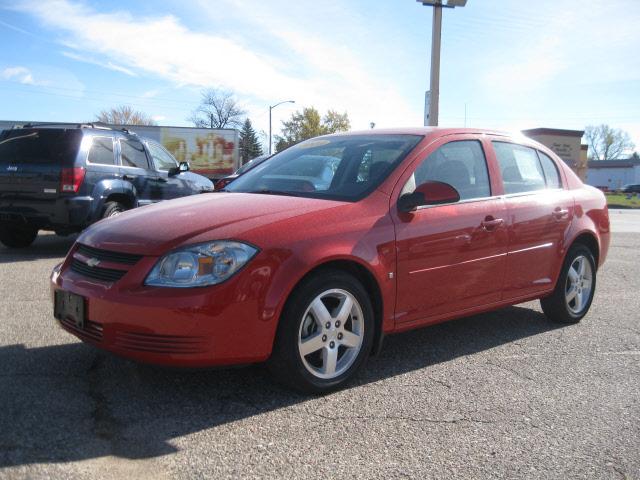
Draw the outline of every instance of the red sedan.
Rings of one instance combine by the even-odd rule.
[[[54,269],[51,280],[55,316],[63,328],[86,342],[119,355],[150,363],[195,367],[267,361],[275,377],[304,391],[323,392],[342,386],[381,345],[384,335],[540,298],[544,313],[555,322],[576,323],[588,312],[595,291],[597,269],[604,263],[610,240],[608,211],[603,193],[584,184],[552,151],[524,137],[473,129],[438,129],[420,128],[330,135],[305,141],[278,154],[234,181],[224,192],[199,195],[132,210],[93,225],[80,236],[63,263]]]

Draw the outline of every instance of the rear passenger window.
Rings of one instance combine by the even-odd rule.
[[[93,137],[91,146],[88,155],[88,162],[95,164],[114,165],[115,163],[113,144],[113,141],[111,137]]]
[[[402,190],[402,194],[413,192],[417,186],[428,181],[437,181],[446,183],[452,186],[459,192],[461,200],[487,197],[491,196],[486,160],[480,142],[473,140],[467,141],[453,141],[442,146],[428,156],[417,168]]]
[[[142,143],[136,140],[120,140],[122,165],[124,166],[148,169],[148,161]]]
[[[505,193],[508,194],[528,192],[546,189],[545,179],[544,174],[535,150],[527,147],[515,144],[503,142],[493,142],[494,147],[501,172],[503,180]]]
[[[545,175],[547,188],[553,189],[562,188],[562,182],[561,184],[559,173],[555,163],[552,159],[542,152],[538,151],[538,153],[544,174]]]

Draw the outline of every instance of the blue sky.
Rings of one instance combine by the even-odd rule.
[[[307,106],[348,112],[354,129],[368,128],[370,121],[381,127],[422,125],[424,93],[428,86],[432,10],[412,0],[269,0],[195,0],[140,2],[69,0],[0,0],[0,119],[62,121],[89,121],[102,109],[127,103],[151,115],[163,125],[189,125],[187,118],[196,106],[203,86],[233,89],[259,130],[268,130],[268,104],[293,98],[297,105],[283,105],[274,110],[274,131],[297,108]],[[640,151],[640,0],[536,0],[469,0],[466,7],[444,11],[441,81],[440,125],[464,126],[466,105],[468,126],[508,129],[546,127],[581,129],[590,124],[606,123],[629,132]]]

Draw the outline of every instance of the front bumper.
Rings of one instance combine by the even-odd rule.
[[[115,354],[142,362],[170,366],[201,367],[261,362],[267,359],[271,352],[276,325],[275,318],[265,320],[262,315],[263,295],[265,283],[264,272],[254,269],[246,269],[222,284],[206,288],[176,289],[143,286],[144,279],[156,261],[157,257],[145,257],[118,281],[110,283],[87,278],[71,269],[73,250],[65,262],[53,270],[50,282],[52,301],[56,290],[65,290],[84,297],[86,317],[84,325],[81,329],[68,319],[56,320],[64,329],[87,343]]]

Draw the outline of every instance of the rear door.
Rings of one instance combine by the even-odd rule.
[[[142,142],[136,138],[120,138],[119,143],[120,161],[123,180],[130,182],[134,187],[139,205],[144,205],[162,200],[165,196],[165,187],[166,183],[159,178],[159,175],[152,166]]]
[[[113,137],[108,135],[95,135],[87,137],[87,154],[86,167],[85,184],[91,188],[96,184],[102,180],[111,179],[117,179],[121,178],[120,170],[115,153],[115,141]],[[91,193],[90,189],[87,193]]]
[[[503,183],[509,221],[507,226],[509,238],[504,294],[504,299],[515,299],[534,295],[552,288],[556,269],[563,257],[565,240],[574,212],[574,202],[572,194],[563,188],[562,180],[555,162],[545,154],[527,146],[501,140],[492,142]]]
[[[59,192],[62,168],[73,167],[78,153],[83,133],[78,129],[49,129],[20,129],[4,131],[0,137],[0,198],[14,198],[44,200],[48,199],[55,200]]]

